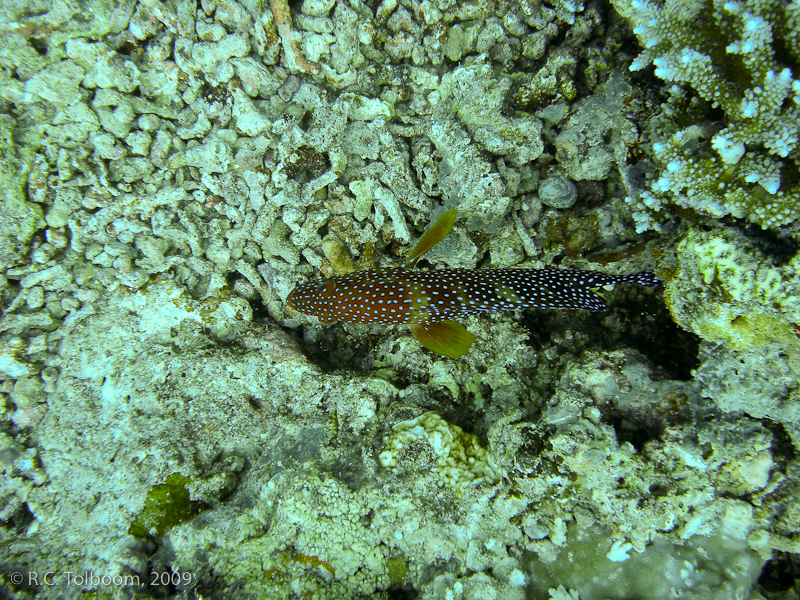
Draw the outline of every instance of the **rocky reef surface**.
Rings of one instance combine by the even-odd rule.
[[[46,1],[6,1],[0,9],[0,596],[11,598],[317,598],[572,600],[649,598],[787,600],[800,593],[800,254],[799,250],[800,2],[794,0],[539,1],[357,0]],[[369,267],[398,266],[430,223],[454,206],[460,215],[452,233],[424,257],[422,269],[516,267],[591,269],[620,274],[655,268],[662,287],[603,290],[609,312],[526,310],[463,319],[478,341],[456,361],[424,350],[405,327],[319,322],[286,308],[286,297],[298,283]]]

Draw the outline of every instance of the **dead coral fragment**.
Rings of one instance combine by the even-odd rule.
[[[300,49],[300,36],[292,27],[292,23],[291,14],[286,0],[270,0],[270,4],[284,51],[287,64],[291,70],[296,72],[301,71],[312,74],[320,72],[320,67],[317,63],[307,60],[303,55]]]

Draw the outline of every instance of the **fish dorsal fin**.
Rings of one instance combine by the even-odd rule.
[[[420,258],[448,235],[453,226],[458,214],[455,207],[439,217],[435,223],[423,234],[406,263],[406,268],[412,268],[416,265]]]
[[[416,323],[410,326],[411,332],[421,345],[434,352],[452,358],[457,358],[467,353],[476,339],[465,327],[453,321],[444,321],[429,323]]]

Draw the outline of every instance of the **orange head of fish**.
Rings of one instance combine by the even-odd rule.
[[[297,311],[314,316],[319,316],[326,302],[326,298],[330,296],[336,288],[336,284],[332,278],[325,278],[308,282],[297,286],[287,297],[287,305]]]

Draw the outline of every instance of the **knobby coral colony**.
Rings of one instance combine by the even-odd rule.
[[[315,316],[324,321],[341,321],[386,324],[408,324],[413,335],[423,346],[436,353],[453,358],[460,357],[468,351],[475,338],[467,329],[449,318],[483,312],[528,308],[606,310],[606,304],[594,289],[621,282],[653,287],[659,282],[652,270],[622,276],[610,275],[589,271],[521,268],[491,269],[445,269],[428,272],[411,270],[422,256],[448,235],[457,217],[457,210],[453,208],[439,218],[421,238],[405,265],[401,267],[364,270],[346,275],[320,279],[296,287],[288,297],[288,305],[298,311]]]

